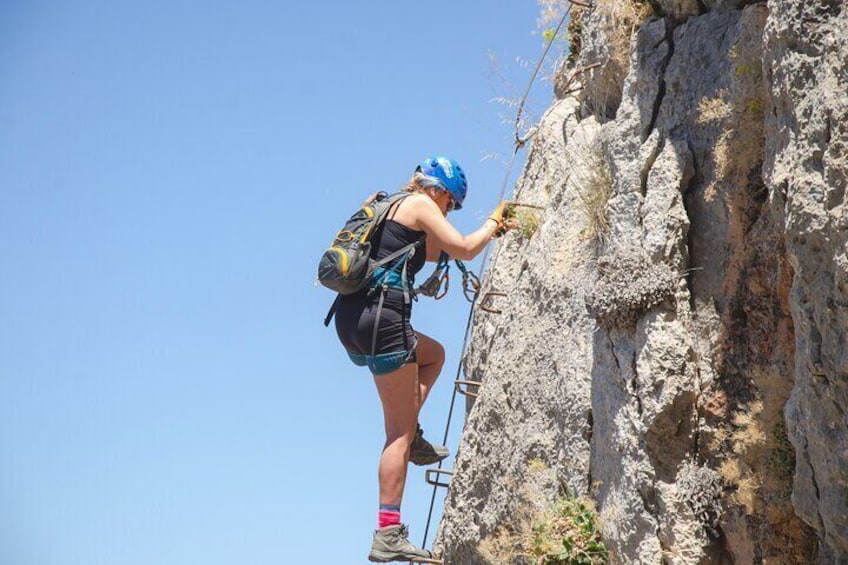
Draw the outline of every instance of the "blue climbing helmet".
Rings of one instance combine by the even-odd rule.
[[[465,174],[460,166],[455,161],[444,156],[435,156],[424,160],[417,166],[416,171],[439,181],[440,188],[448,191],[453,197],[455,204],[454,210],[460,209],[467,193],[467,182]]]

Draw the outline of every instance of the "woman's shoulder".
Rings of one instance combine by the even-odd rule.
[[[409,201],[407,210],[413,214],[416,220],[418,220],[427,215],[434,215],[443,216],[437,204],[428,195],[420,193],[414,193],[405,200]]]
[[[394,214],[390,214],[389,218],[394,220],[408,228],[421,232],[421,218],[428,213],[430,206],[436,206],[428,196],[418,193],[413,193],[404,199]]]
[[[408,193],[408,196],[403,200],[409,205],[417,206],[426,205],[428,201],[432,201],[427,195],[417,192]]]

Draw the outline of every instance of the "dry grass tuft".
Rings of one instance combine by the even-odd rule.
[[[575,190],[579,198],[579,206],[587,219],[587,226],[581,233],[581,239],[588,240],[595,240],[603,244],[609,240],[610,226],[606,207],[612,193],[612,176],[602,143],[596,138],[584,144],[575,144],[576,149],[571,157],[574,162],[568,181]]]
[[[629,65],[629,58],[630,42],[633,35],[637,30],[654,12],[649,3],[644,0],[596,0],[596,8],[602,16],[605,24],[604,28],[612,51],[611,55],[625,70]]]
[[[594,0],[592,8],[573,7],[566,31],[567,49],[559,58],[558,75],[553,79],[560,97],[570,92],[580,91],[579,98],[587,104],[587,109],[598,119],[602,121],[614,115],[620,103],[625,79],[629,70],[632,37],[641,25],[654,13],[647,0]],[[543,5],[558,4],[563,11],[570,4],[566,1],[543,0]],[[580,85],[570,85],[573,78]],[[549,5],[543,14],[551,12]]]

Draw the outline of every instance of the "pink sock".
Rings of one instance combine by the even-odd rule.
[[[384,505],[380,505],[378,516],[378,527],[383,528],[395,525],[400,524],[400,506]]]

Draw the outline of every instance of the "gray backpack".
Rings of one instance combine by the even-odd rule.
[[[388,212],[394,204],[409,196],[407,192],[388,195],[384,192],[379,192],[373,201],[356,212],[346,223],[343,229],[338,232],[330,248],[325,251],[319,263],[318,279],[324,286],[339,293],[324,320],[325,326],[329,325],[341,296],[355,293],[370,284],[377,271],[384,287],[388,275],[392,274],[394,267],[388,271],[382,267],[403,257],[398,281],[404,293],[404,304],[409,303],[410,292],[407,286],[407,263],[415,251],[415,243],[410,244],[379,260],[371,259],[371,239],[385,221]],[[380,295],[374,334],[374,345],[385,292],[385,287]]]
[[[373,201],[359,210],[348,219],[345,225],[337,234],[332,244],[322,255],[318,268],[318,280],[326,287],[342,295],[352,294],[364,288],[370,281],[376,269],[396,259],[409,251],[406,247],[378,261],[371,259],[371,240],[384,221],[391,206],[410,195],[410,193],[399,193],[389,196],[384,191],[378,194]]]

